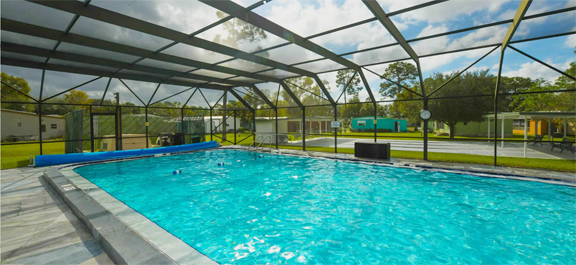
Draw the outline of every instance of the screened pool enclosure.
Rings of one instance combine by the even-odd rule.
[[[3,1],[1,13],[2,47],[2,107],[36,114],[36,140],[3,143],[3,149],[12,145],[29,146],[27,155],[118,150],[132,144],[143,149],[161,145],[162,134],[182,133],[186,143],[215,140],[229,144],[249,145],[260,135],[271,135],[273,147],[338,152],[340,148],[349,147],[351,139],[397,142],[408,146],[407,151],[418,152],[418,158],[427,159],[430,152],[443,152],[441,147],[431,147],[431,141],[462,144],[454,153],[467,153],[465,145],[476,144],[498,164],[498,157],[506,153],[507,148],[531,143],[531,138],[503,137],[505,122],[493,122],[487,137],[483,128],[477,135],[457,137],[458,129],[447,137],[436,127],[428,124],[434,120],[453,128],[458,124],[483,123],[485,115],[492,115],[492,121],[499,121],[498,112],[527,111],[574,112],[576,25],[576,1],[490,1],[284,0],[194,0],[138,1]],[[409,130],[403,131],[377,129],[351,130],[350,119],[367,116],[406,119]],[[48,140],[44,135],[52,126],[42,121],[48,114],[66,117],[66,128],[62,137]],[[566,129],[575,119],[550,124],[550,134]],[[432,110],[432,121],[422,121],[417,114],[424,109]],[[342,122],[342,127],[334,130],[327,120]]]

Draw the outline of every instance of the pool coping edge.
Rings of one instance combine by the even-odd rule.
[[[68,166],[64,169],[53,167],[45,169],[43,176],[49,184],[77,217],[87,228],[90,233],[103,249],[116,264],[219,264],[196,250],[136,211],[73,171],[73,169],[84,165]],[[121,204],[125,207],[117,207]]]

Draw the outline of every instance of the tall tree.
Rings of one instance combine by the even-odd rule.
[[[401,93],[406,91],[402,86],[406,87],[419,86],[418,77],[418,71],[416,67],[412,64],[405,62],[397,62],[391,64],[387,67],[383,76],[397,83],[395,84],[386,80],[380,84],[380,91],[381,96],[388,98],[396,98]],[[393,104],[390,113],[392,117],[398,118],[402,117],[399,108],[400,108],[400,104]]]
[[[15,89],[29,96],[30,90],[31,90],[27,81],[23,78],[13,76],[2,72],[1,75],[1,80],[5,83],[9,84],[11,87],[1,84],[1,100],[4,102],[12,101],[15,102],[32,102],[32,100],[14,90]],[[36,107],[32,104],[7,103],[3,103],[1,108],[23,111],[33,111]]]
[[[355,70],[351,69],[347,69],[343,70],[338,70],[337,75],[336,83],[338,87],[344,89],[344,87],[348,84],[349,84],[347,88],[346,89],[346,93],[344,94],[353,95],[357,95],[363,88],[363,87],[359,85],[361,81],[359,76],[357,75]]]
[[[386,81],[380,84],[380,94],[384,97],[394,98],[398,94],[404,89],[400,85],[407,87],[414,85],[418,79],[418,71],[416,67],[412,64],[405,62],[397,62],[391,64],[387,67],[383,76],[397,83],[396,84]]]

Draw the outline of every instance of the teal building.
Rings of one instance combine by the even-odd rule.
[[[392,132],[400,132],[407,131],[407,121],[403,119],[394,119],[386,117],[377,117],[377,130],[382,129],[388,130]],[[361,131],[365,131],[368,129],[374,130],[374,116],[364,116],[366,117],[351,118],[351,125],[354,130],[359,132]]]

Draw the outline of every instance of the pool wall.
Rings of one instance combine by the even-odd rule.
[[[142,156],[160,154],[181,152],[205,149],[218,147],[218,143],[214,141],[200,143],[180,145],[176,146],[152,148],[150,149],[141,149],[118,151],[99,152],[89,153],[62,154],[50,155],[36,155],[34,161],[34,166],[39,167],[85,162],[106,160]]]

